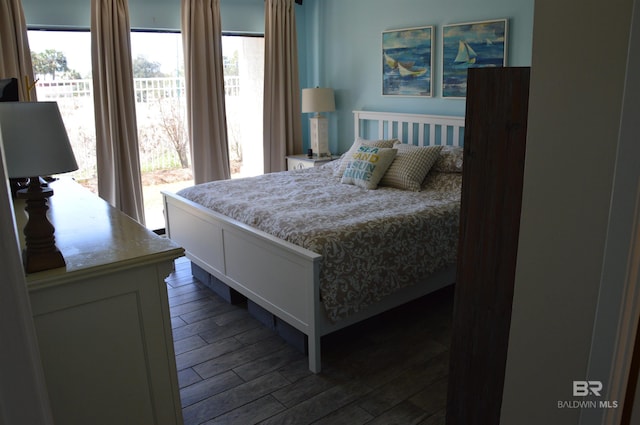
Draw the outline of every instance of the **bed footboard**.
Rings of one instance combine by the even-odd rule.
[[[319,279],[320,255],[275,237],[208,209],[172,193],[163,192],[167,236],[184,248],[187,257],[196,264],[260,306],[308,336],[309,368],[317,374],[320,370],[320,333],[317,325],[320,321],[316,316],[321,313]]]

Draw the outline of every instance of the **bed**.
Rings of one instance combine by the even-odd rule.
[[[444,172],[437,161],[417,191],[398,189],[381,185],[375,190],[367,190],[341,181],[343,159],[315,168],[267,174],[255,178],[206,183],[175,193],[163,192],[167,235],[185,249],[186,256],[197,266],[288,326],[307,336],[309,369],[316,373],[321,372],[321,337],[454,283],[455,278],[461,173]],[[354,111],[355,137],[370,140],[395,140],[405,146],[392,145],[393,151],[414,146],[443,146],[442,151],[459,153],[463,138],[464,118],[428,115]],[[436,211],[435,218],[422,211],[425,203]],[[454,156],[453,168],[461,166],[461,157]]]

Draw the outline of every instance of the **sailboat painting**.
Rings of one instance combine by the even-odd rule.
[[[432,50],[433,32],[433,26],[421,27],[386,31],[382,32],[382,71],[383,79],[382,89],[383,95],[398,96],[409,96],[432,97],[432,76],[433,54]]]
[[[507,40],[507,19],[447,25],[442,28],[442,96],[449,98],[464,98],[466,94],[467,69],[475,67],[506,67]]]

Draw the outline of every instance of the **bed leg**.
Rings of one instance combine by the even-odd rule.
[[[316,337],[308,336],[308,350],[309,368],[312,372],[317,374],[321,372],[321,352],[320,337]]]

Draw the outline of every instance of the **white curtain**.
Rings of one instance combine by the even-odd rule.
[[[101,197],[114,206],[144,225],[143,200],[138,145],[131,51],[128,5],[126,0],[92,0],[91,11],[92,62],[96,131],[96,146],[98,185],[98,192]]]
[[[297,39],[295,19],[295,7],[294,0],[265,0],[265,46],[264,99],[264,173],[286,170],[286,155],[301,153],[302,145],[301,113],[297,50]]]
[[[182,0],[181,10],[188,124],[194,182],[199,183],[230,178],[229,153],[227,135],[222,48],[222,35],[220,11],[220,0]]]
[[[33,83],[34,77],[30,52],[27,36],[27,29],[21,2],[20,0],[0,0],[0,78],[17,78],[19,83],[19,94],[20,100],[25,101],[30,100],[35,101],[37,97],[33,88],[28,95],[25,79],[26,78],[30,87]]]

